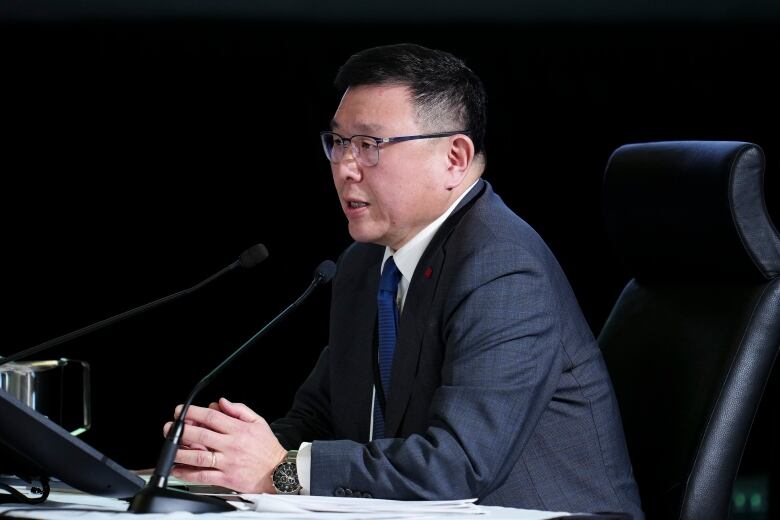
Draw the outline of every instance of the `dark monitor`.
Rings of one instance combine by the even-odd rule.
[[[144,486],[144,480],[71,434],[63,428],[18,400],[0,388],[0,462],[0,470],[17,475],[25,479],[55,478],[70,486],[86,493],[105,497],[130,498]]]

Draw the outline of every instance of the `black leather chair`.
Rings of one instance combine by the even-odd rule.
[[[780,238],[766,211],[763,188],[764,155],[754,143],[685,141],[635,144],[619,147],[609,159],[604,180],[604,212],[609,235],[632,277],[618,299],[598,339],[610,371],[620,405],[630,456],[648,519],[718,520],[728,518],[731,492],[750,429],[780,345]]]

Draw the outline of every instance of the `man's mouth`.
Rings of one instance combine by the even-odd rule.
[[[356,201],[351,201],[347,204],[350,208],[355,209],[367,206],[370,205],[366,202]]]

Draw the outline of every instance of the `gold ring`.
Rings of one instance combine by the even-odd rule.
[[[211,461],[211,468],[216,468],[216,453],[217,452],[213,451],[211,453],[212,458]]]

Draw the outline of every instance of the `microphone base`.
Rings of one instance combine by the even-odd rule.
[[[161,488],[147,486],[137,493],[130,502],[128,512],[139,514],[183,512],[188,512],[196,514],[235,511],[236,509],[225,500],[221,498],[204,495],[199,495],[167,488]]]

